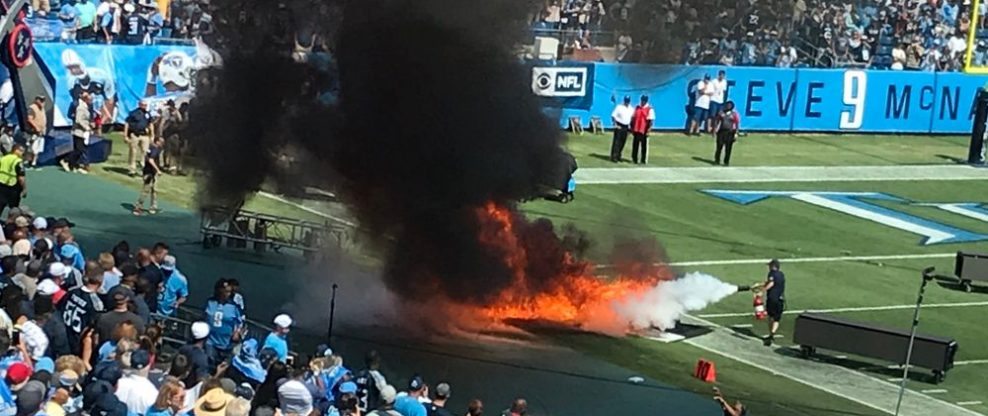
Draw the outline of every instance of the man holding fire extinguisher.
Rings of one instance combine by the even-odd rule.
[[[780,269],[780,263],[778,259],[773,259],[768,263],[769,271],[765,282],[760,285],[766,296],[766,309],[769,320],[769,333],[765,338],[763,343],[767,346],[771,346],[773,342],[775,334],[778,330],[785,306],[785,295],[784,297],[786,283],[784,274]]]

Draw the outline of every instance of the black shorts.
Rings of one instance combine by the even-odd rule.
[[[156,179],[156,175],[154,174],[144,174],[143,176],[143,180],[145,185],[151,185],[155,183]]]
[[[785,300],[775,300],[769,299],[766,304],[766,310],[767,314],[772,320],[776,321],[780,321],[782,317],[783,313],[785,309]]]

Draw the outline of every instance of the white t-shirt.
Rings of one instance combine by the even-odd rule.
[[[626,126],[630,124],[634,113],[634,109],[631,105],[626,105],[622,103],[617,106],[612,113],[612,117],[616,122]]]
[[[147,409],[154,404],[158,395],[158,390],[148,379],[137,374],[132,374],[122,377],[119,381],[115,394],[117,398],[127,406],[129,412],[140,414],[146,413]]]
[[[710,101],[711,96],[709,95],[708,91],[712,91],[712,86],[711,83],[701,81],[696,84],[696,98],[694,106],[700,108],[705,109],[709,109]],[[709,85],[711,88],[708,88]]]
[[[715,79],[708,83],[709,86],[712,86],[713,91],[710,99],[713,103],[723,104],[725,100],[725,95],[727,87],[727,79]]]

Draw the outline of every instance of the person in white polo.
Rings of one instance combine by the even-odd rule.
[[[714,133],[714,120],[721,110],[725,102],[726,92],[728,83],[726,79],[726,73],[724,70],[720,70],[716,79],[708,82],[707,88],[712,91],[710,98],[710,103],[707,116],[707,131],[712,134]]]
[[[713,90],[709,74],[705,74],[703,80],[697,83],[695,87],[695,99],[690,126],[687,134],[692,135],[699,135],[700,127],[707,119],[710,106],[710,100]]]

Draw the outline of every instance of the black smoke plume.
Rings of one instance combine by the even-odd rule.
[[[190,112],[192,139],[205,177],[199,197],[202,204],[239,205],[249,194],[279,175],[279,164],[287,151],[304,166],[290,181],[315,181],[340,193],[366,232],[375,238],[387,260],[386,282],[393,291],[409,299],[424,300],[437,293],[462,302],[484,302],[513,279],[498,253],[478,244],[478,209],[490,201],[512,209],[517,201],[535,195],[540,185],[558,183],[567,156],[560,147],[559,127],[542,114],[540,104],[530,91],[530,74],[513,53],[532,5],[528,0],[393,0],[287,4],[283,9],[270,0],[251,0],[237,4],[250,15],[231,13],[219,20],[217,47],[226,58],[224,66],[203,75],[204,88]],[[326,72],[289,60],[291,44],[282,39],[295,27],[321,36],[333,58]],[[526,227],[561,245],[550,224]],[[337,101],[319,105],[317,95],[338,85]],[[525,241],[544,240],[526,235]],[[321,12],[326,19],[312,19]],[[244,40],[237,33],[250,33]]]

